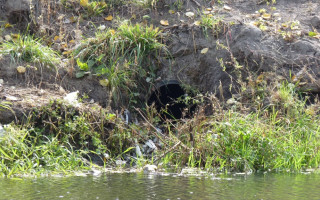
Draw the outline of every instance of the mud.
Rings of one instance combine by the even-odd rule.
[[[80,22],[72,23],[67,20],[72,16],[77,16],[84,10],[78,7],[71,11],[58,5],[51,7],[55,9],[50,18],[46,15],[42,15],[42,19],[37,18],[38,25],[34,31],[41,37],[53,38],[63,30],[66,41],[75,40],[75,44],[70,44],[67,49],[61,49],[62,42],[52,45],[58,51],[72,50],[80,41],[82,37],[92,37],[94,32],[94,25],[104,25],[108,27],[113,27],[117,24],[103,19],[107,15],[119,16],[124,19],[130,19],[135,23],[143,22],[162,28],[162,40],[168,47],[171,56],[161,55],[160,67],[157,73],[158,81],[175,79],[204,93],[207,92],[216,94],[224,101],[240,90],[239,81],[247,82],[258,77],[261,73],[272,72],[274,80],[278,77],[285,78],[290,81],[298,82],[301,90],[320,94],[319,68],[320,50],[319,38],[309,36],[308,32],[320,32],[320,3],[316,0],[279,0],[273,5],[267,5],[265,1],[251,0],[225,0],[223,5],[219,5],[216,1],[194,0],[183,1],[180,8],[176,8],[179,1],[171,0],[159,0],[153,9],[140,8],[129,5],[124,5],[107,11],[101,16],[91,17]],[[12,101],[16,113],[23,113],[28,106],[27,102],[21,106],[22,101],[29,98],[21,94],[25,93],[33,96],[36,104],[41,105],[35,99],[46,99],[63,97],[66,93],[78,90],[82,94],[89,95],[88,101],[98,102],[102,106],[107,106],[108,92],[99,83],[97,77],[92,76],[79,79],[75,78],[73,64],[65,62],[66,68],[60,68],[58,73],[46,69],[35,71],[30,70],[25,75],[17,74],[16,67],[27,63],[15,63],[3,56],[0,67],[0,79],[5,80],[0,89],[1,93],[0,98],[4,101],[6,95],[14,95],[23,100]],[[19,31],[19,24],[23,25],[25,21],[17,20],[13,13],[30,13],[30,8],[21,0],[21,3],[13,4],[9,1],[0,1],[1,9],[5,9],[1,17],[16,25],[10,30],[5,29],[1,36]],[[201,11],[210,8],[215,16],[222,18],[223,24],[219,34],[213,34],[209,31],[205,31],[203,27],[195,25],[195,21],[200,19]],[[256,13],[262,9],[276,17],[269,20],[264,20]],[[14,116],[9,117],[1,111],[0,123],[8,123]],[[42,12],[37,6],[35,14],[38,17],[45,12],[48,6],[42,5]],[[169,20],[169,27],[160,25],[161,18]],[[195,17],[189,18],[184,14],[189,11],[196,13]],[[255,24],[262,21],[264,28]],[[284,28],[284,23],[289,23],[290,28]],[[147,21],[142,17],[146,15],[151,18]],[[204,48],[209,48],[205,54],[201,52]],[[168,12],[172,9],[176,10],[173,15]],[[298,30],[293,26],[298,21]],[[224,4],[228,6],[232,9],[225,9]],[[13,5],[22,5],[15,9]]]

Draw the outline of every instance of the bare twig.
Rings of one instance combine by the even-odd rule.
[[[201,4],[195,0],[190,0],[193,2],[198,6],[201,7]]]
[[[150,123],[142,113],[140,109],[139,108],[135,108],[135,110],[139,112],[139,113],[142,117],[155,131],[156,132],[152,132],[154,135],[166,145],[168,146],[168,144],[161,138],[163,137],[160,137],[157,133],[158,129]]]
[[[171,152],[177,147],[181,144],[181,141],[180,141],[177,143],[169,149],[166,151],[164,153],[154,160],[154,162],[156,162],[162,158],[167,154],[170,152]]]

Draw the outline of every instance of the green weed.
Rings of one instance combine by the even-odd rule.
[[[151,27],[144,27],[140,25],[132,25],[128,23],[124,23],[119,26],[117,30],[110,29],[101,32],[97,32],[95,38],[86,39],[78,49],[74,53],[75,58],[80,60],[81,63],[87,63],[89,71],[105,79],[105,85],[108,87],[112,97],[114,98],[114,102],[123,102],[123,97],[125,96],[129,97],[129,103],[137,103],[136,100],[140,94],[138,88],[143,88],[143,85],[137,85],[147,80],[151,81],[154,79],[156,67],[151,62],[150,58],[155,56],[165,46],[157,41],[160,31]],[[84,70],[80,70],[78,73],[78,78],[84,75]]]
[[[201,18],[201,26],[203,29],[204,33],[208,36],[208,30],[211,30],[213,35],[216,37],[218,37],[222,30],[224,25],[222,21],[222,18],[211,15],[202,15]]]
[[[22,61],[36,63],[40,64],[41,66],[45,66],[56,69],[60,62],[60,57],[57,52],[56,52],[49,47],[41,44],[41,39],[34,39],[33,36],[27,35],[23,36],[23,35],[17,37],[17,38],[11,41],[6,41],[0,45],[0,53],[6,55],[10,55],[13,61]]]

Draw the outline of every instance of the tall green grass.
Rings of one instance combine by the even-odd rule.
[[[11,41],[7,41],[3,42],[0,46],[0,53],[6,55],[10,55],[13,61],[18,62],[22,61],[36,63],[40,64],[40,66],[43,66],[56,69],[60,62],[60,58],[59,54],[49,47],[42,44],[40,39],[36,39],[29,35],[19,35]]]
[[[318,168],[320,159],[320,130],[319,126],[320,120],[319,113],[315,112],[310,112],[310,105],[306,105],[304,100],[300,99],[295,91],[294,86],[290,84],[282,84],[274,91],[273,98],[273,102],[269,107],[259,109],[255,112],[243,112],[237,106],[226,110],[218,106],[212,116],[205,116],[202,114],[197,114],[193,118],[181,123],[174,125],[174,131],[169,131],[169,138],[166,142],[172,146],[177,144],[177,140],[181,141],[184,146],[181,145],[173,151],[168,154],[163,162],[175,165],[187,165],[193,167],[203,167],[207,169],[218,171],[252,172],[259,171],[299,171],[310,168]]]
[[[84,69],[80,67],[80,70],[77,75],[79,77],[83,76],[85,71],[89,71],[100,76],[106,80],[105,84],[110,90],[115,102],[121,102],[124,97],[129,97],[129,103],[136,103],[136,99],[140,94],[139,92],[144,91],[149,88],[143,87],[145,82],[152,82],[155,78],[155,72],[156,68],[155,64],[151,62],[151,58],[156,58],[157,53],[166,47],[158,41],[160,32],[157,28],[149,27],[145,27],[138,24],[132,25],[129,23],[123,23],[116,29],[118,30],[109,29],[97,32],[95,37],[84,40],[82,44],[74,51],[74,55],[78,62],[79,63],[86,63],[87,67]]]

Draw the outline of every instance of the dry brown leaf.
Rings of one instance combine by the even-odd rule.
[[[168,26],[169,24],[168,20],[160,20],[160,24],[164,26]]]
[[[110,15],[105,18],[103,18],[107,21],[112,21],[113,17],[114,16]]]
[[[13,24],[7,23],[3,26],[6,28],[12,28],[14,26],[12,25]]]
[[[89,2],[87,1],[89,0],[80,0],[80,5],[84,7],[88,7]]]
[[[264,13],[262,16],[263,19],[267,20],[271,19],[271,14],[267,13]]]
[[[26,72],[26,68],[23,66],[19,66],[16,68],[18,72],[19,73],[21,74]]]

